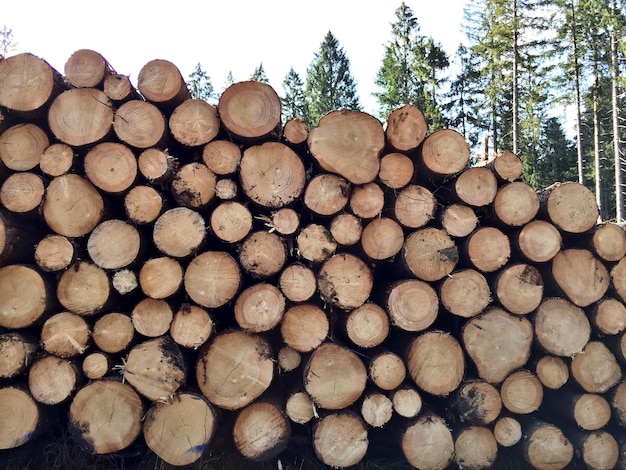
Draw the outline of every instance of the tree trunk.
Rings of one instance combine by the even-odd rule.
[[[468,469],[480,469],[491,468],[497,457],[498,445],[493,433],[489,428],[481,426],[469,426],[461,430],[456,437],[455,442],[455,461],[461,468]]]
[[[363,348],[372,348],[381,344],[388,337],[390,325],[390,320],[386,311],[377,304],[371,302],[367,302],[348,313],[345,319],[345,327],[348,338],[356,345]]]
[[[381,393],[372,393],[366,395],[363,400],[361,406],[361,414],[365,422],[370,426],[376,428],[380,428],[386,425],[391,419],[393,412],[393,406],[391,400],[385,395]]]
[[[431,413],[425,413],[412,422],[404,431],[402,435],[401,444],[402,451],[408,462],[413,466],[417,468],[426,468],[443,470],[452,462],[454,454],[454,443],[452,435],[446,424],[441,417]]]
[[[28,172],[14,173],[6,179],[0,188],[0,202],[9,211],[25,216],[33,216],[42,203],[43,198],[45,191],[44,182],[42,178],[34,173]]]
[[[103,269],[88,261],[78,261],[66,269],[61,276],[57,285],[57,297],[60,303],[68,310],[79,315],[86,316],[93,315],[101,311],[107,304],[111,296],[111,290],[110,281],[106,273]]]
[[[510,416],[501,416],[496,422],[493,429],[494,436],[498,444],[503,447],[511,447],[516,445],[522,438],[522,430],[520,422],[516,419]]]
[[[237,416],[233,428],[233,440],[239,452],[246,458],[256,462],[268,460],[278,455],[287,447],[291,434],[290,424],[283,411],[274,404],[269,402],[259,401],[244,407]]]
[[[619,68],[618,45],[618,33],[614,21],[610,31],[611,55],[611,66],[612,126],[612,135],[615,171],[616,216],[617,223],[621,223],[624,219],[624,170],[623,155],[621,145],[622,140],[621,135],[621,129],[619,124],[620,118],[620,111],[618,81],[620,72]],[[618,14],[618,9],[616,0],[611,0],[611,12],[615,19]]]
[[[415,105],[407,104],[393,110],[387,118],[385,128],[385,136],[388,144],[394,149],[400,152],[410,152],[416,149],[423,141],[426,136],[428,129],[427,123],[421,111]]]
[[[616,335],[622,332],[626,329],[626,306],[621,302],[614,298],[603,298],[594,304],[590,317],[595,328],[603,335]]]
[[[306,143],[309,133],[309,128],[306,122],[302,117],[296,117],[286,122],[283,128],[283,137],[286,143],[296,146],[299,146]]]
[[[620,226],[614,223],[606,222],[595,227],[590,242],[591,248],[596,255],[604,261],[613,262],[620,261],[626,254],[626,231]]]
[[[178,166],[178,161],[165,150],[161,150],[157,148],[148,148],[140,153],[138,160],[138,169],[142,176],[150,183],[156,184],[169,182]]]
[[[112,362],[109,356],[101,352],[94,352],[85,356],[82,363],[82,371],[85,377],[90,380],[95,380],[104,378],[112,369]]]
[[[392,392],[392,401],[395,412],[400,416],[406,418],[413,418],[417,417],[421,410],[423,405],[421,397],[417,390],[415,388],[407,386],[401,386]]]
[[[79,88],[102,88],[105,78],[110,75],[115,73],[111,66],[101,54],[95,51],[87,49],[81,49],[74,52],[65,63],[64,70],[65,80],[74,87]]]
[[[124,198],[124,206],[125,212],[131,222],[138,225],[142,225],[151,223],[155,221],[162,211],[164,202],[163,198],[159,192],[150,186],[134,185],[126,194]]]
[[[558,390],[568,382],[570,374],[569,373],[569,366],[561,357],[549,355],[543,355],[537,362],[535,369],[535,373],[544,387],[554,390]]]
[[[87,250],[92,261],[98,266],[102,268],[111,270],[120,269],[128,266],[137,261],[139,255],[141,244],[141,239],[138,230],[132,225],[117,219],[109,219],[95,227],[89,236],[87,244]]]
[[[202,216],[197,212],[188,208],[182,207],[176,207],[165,212],[158,217],[154,224],[153,233],[153,241],[155,245],[163,254],[177,258],[181,258],[188,257],[197,250],[204,241],[206,236],[205,222]]]
[[[508,236],[496,227],[484,226],[476,230],[467,237],[465,250],[468,261],[474,268],[485,273],[494,272],[504,267],[509,260],[511,253],[511,244]]]
[[[125,145],[113,142],[105,142],[95,146],[88,151],[84,159],[84,170],[87,177],[96,187],[107,193],[118,194],[127,191],[135,181],[137,174],[137,159],[131,150]]]
[[[139,72],[137,79],[137,86],[142,96],[162,109],[169,112],[184,101],[190,99],[190,93],[184,80],[177,66],[170,61],[159,59],[155,59],[150,61],[144,65]]]
[[[368,374],[371,381],[381,390],[390,391],[397,389],[404,381],[406,376],[406,367],[402,358],[396,354],[390,351],[383,351],[371,358],[368,367]]]
[[[367,429],[361,418],[352,413],[344,411],[330,414],[319,420],[314,427],[313,434],[313,448],[316,455],[324,464],[334,467],[347,467],[358,464],[365,456],[369,445]]]
[[[214,139],[218,133],[220,124],[215,107],[204,101],[199,99],[187,99],[177,106],[169,117],[168,128],[175,140],[181,144],[190,147],[194,147],[204,145]]]
[[[242,155],[242,151],[238,145],[227,140],[214,140],[204,145],[202,152],[202,159],[209,169],[217,175],[226,176],[233,174],[238,170]]]
[[[0,159],[5,166],[10,170],[17,171],[25,171],[32,170],[40,164],[42,154],[50,143],[45,131],[40,127],[32,123],[20,123],[12,126],[0,134]]]
[[[458,261],[459,257],[458,249],[456,245],[444,231],[430,227],[416,230],[406,237],[404,245],[401,251],[401,258],[404,264],[413,275],[418,278],[428,282],[436,281],[442,279],[453,271]]]
[[[308,267],[302,263],[296,262],[284,268],[279,277],[278,286],[285,297],[292,302],[305,302],[312,298],[316,291],[316,282],[315,273]]]
[[[466,170],[461,173],[454,179],[453,192],[459,202],[474,207],[483,207],[492,203],[498,192],[498,182],[493,172],[489,169],[485,167],[474,167]]]
[[[128,75],[116,74],[110,74],[105,77],[103,85],[103,90],[110,100],[119,104],[130,100],[139,98],[137,91],[134,87]]]
[[[506,150],[496,154],[492,159],[480,162],[476,166],[484,166],[492,170],[500,182],[512,182],[521,178],[523,167],[521,160],[515,153]]]
[[[166,142],[166,122],[162,113],[154,104],[136,99],[138,100],[130,100],[122,104],[115,112],[113,124],[113,128],[118,139],[132,147],[139,149],[145,149],[164,146]]]
[[[604,344],[598,341],[590,341],[585,347],[582,352],[578,354],[572,359],[571,366],[571,372],[573,377],[580,386],[586,391],[590,393],[603,393],[607,391],[617,384],[622,379],[622,371],[614,356]]]
[[[373,285],[373,273],[362,259],[347,253],[341,253],[331,257],[323,264],[318,273],[317,278],[318,290],[325,301],[342,309],[349,310],[360,306],[369,298]]]
[[[401,249],[404,243],[404,235],[401,225],[392,219],[384,217],[380,217],[373,220],[364,227],[361,237],[361,245],[367,257],[375,261],[389,260],[394,258]]]
[[[238,296],[233,307],[233,313],[236,321],[240,328],[248,332],[257,333],[270,330],[277,326],[281,322],[285,309],[285,299],[279,289],[272,284],[261,282],[252,285],[243,290]]]

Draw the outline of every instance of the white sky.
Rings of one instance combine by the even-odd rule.
[[[375,75],[381,64],[384,46],[391,38],[391,23],[395,21],[395,11],[403,0],[318,0],[303,2],[295,0],[242,0],[165,2],[161,0],[124,0],[117,2],[74,0],[25,0],[4,2],[1,9],[0,24],[12,29],[17,48],[11,53],[30,52],[44,59],[62,74],[67,59],[78,49],[92,49],[102,54],[117,72],[129,75],[134,84],[140,68],[152,59],[166,59],[177,65],[186,80],[199,61],[208,73],[217,92],[223,89],[228,72],[232,71],[235,81],[247,80],[258,64],[262,63],[271,85],[282,96],[282,81],[292,65],[304,81],[307,68],[327,32],[332,31],[349,58],[352,73],[358,84],[359,95],[365,111],[373,113],[377,103],[371,95],[376,89],[374,83]],[[423,35],[432,36],[451,56],[464,38],[460,28],[465,0],[406,0],[418,21]]]

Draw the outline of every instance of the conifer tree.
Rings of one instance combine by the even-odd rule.
[[[257,81],[264,83],[269,83],[269,80],[266,74],[262,63],[260,63],[255,69],[252,75],[251,74],[250,80]]]
[[[297,72],[291,67],[282,84],[284,95],[281,99],[282,111],[282,115],[283,123],[298,116],[302,118],[308,123],[310,124],[307,104],[304,89],[304,83]]]
[[[192,97],[197,99],[201,99],[208,102],[213,102],[215,97],[214,93],[214,89],[209,75],[201,66],[200,62],[198,62],[195,69],[188,77],[187,85]]]

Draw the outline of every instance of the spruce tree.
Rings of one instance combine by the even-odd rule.
[[[285,122],[298,116],[303,118],[310,126],[308,109],[304,89],[304,84],[297,72],[291,67],[282,84],[284,95],[281,99],[282,111],[282,120]]]
[[[201,66],[200,62],[198,62],[195,69],[188,77],[187,85],[192,97],[197,99],[201,99],[208,102],[212,102],[215,98],[213,85],[212,85],[210,77],[206,71]]]
[[[251,74],[250,80],[256,81],[264,83],[269,83],[269,80],[264,70],[263,65],[261,62],[255,69],[252,75]]]

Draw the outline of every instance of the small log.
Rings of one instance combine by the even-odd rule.
[[[611,418],[611,407],[608,400],[601,395],[589,393],[570,392],[565,395],[562,393],[551,393],[546,395],[546,404],[550,409],[571,422],[575,423],[579,429],[586,431],[593,431],[598,430],[606,426]]]
[[[104,377],[112,370],[112,363],[110,357],[104,353],[97,351],[84,356],[81,369],[85,377],[90,380],[102,379]]]
[[[390,399],[384,394],[376,392],[376,393],[367,394],[363,399],[360,410],[364,421],[370,426],[376,428],[380,428],[386,425],[391,420],[393,413],[393,405]]]
[[[70,433],[82,448],[88,452],[101,455],[125,449],[132,444],[141,431],[141,422],[144,412],[142,402],[139,396],[130,385],[112,380],[98,380],[89,383],[79,390],[72,400],[69,410],[69,423]]]
[[[610,404],[614,415],[619,425],[624,428],[626,427],[626,381],[622,380],[612,391],[610,394]]]
[[[347,467],[358,464],[365,456],[369,447],[368,432],[365,424],[361,418],[352,412],[342,411],[326,415],[316,423],[313,430],[313,449],[317,458],[325,464],[334,467]]]
[[[366,367],[358,356],[351,350],[334,343],[326,342],[313,351],[304,371],[304,383],[305,389],[317,406],[331,410],[338,410],[348,407],[357,401],[365,389],[367,377]]]
[[[6,168],[16,171],[25,171],[32,170],[40,164],[42,154],[50,143],[46,132],[40,127],[31,123],[21,123],[12,126],[0,134],[0,159]]]
[[[351,246],[359,242],[362,232],[362,224],[360,219],[352,214],[348,213],[341,213],[333,218],[330,224],[330,230],[333,240],[340,245],[347,246]]]
[[[438,396],[446,396],[455,390],[460,384],[465,371],[465,361],[462,348],[454,337],[444,332],[432,331],[418,336],[411,344],[406,357],[407,368],[410,375],[419,388],[430,394]],[[433,370],[439,371],[433,375]]]
[[[61,271],[68,267],[74,259],[75,252],[73,243],[65,237],[60,235],[48,235],[39,241],[36,246],[34,255],[36,264],[43,270],[50,272]]]
[[[512,413],[523,415],[529,414],[539,409],[542,403],[544,394],[542,385],[538,378],[531,372],[527,370],[518,370],[507,376],[500,387],[500,394],[503,406]]]
[[[300,197],[305,188],[305,168],[299,156],[286,145],[276,142],[268,142],[263,144],[250,147],[245,150],[241,159],[239,171],[242,191],[253,202],[263,207],[274,209],[285,207]]]
[[[301,353],[307,353],[313,350],[323,343],[329,333],[330,329],[329,321],[325,312],[314,304],[306,303],[295,305],[287,309],[284,314],[280,323],[280,329],[283,342],[292,349]]]
[[[288,207],[285,207],[272,212],[269,225],[271,226],[269,230],[273,230],[282,235],[293,235],[300,227],[300,214],[293,209]]]
[[[557,390],[567,383],[569,379],[569,368],[567,363],[561,357],[549,355],[545,355],[540,358],[535,367],[535,374],[545,388]]]
[[[493,214],[498,222],[509,227],[520,227],[532,221],[538,213],[540,206],[539,199],[534,189],[529,185],[521,181],[515,181],[504,185],[499,188],[492,204]]]
[[[36,213],[42,202],[45,191],[44,182],[42,178],[34,173],[28,172],[13,173],[4,181],[0,187],[0,203],[9,211],[25,216],[32,215]]]
[[[469,262],[472,266],[480,271],[487,273],[497,271],[506,265],[511,255],[511,247],[509,237],[503,232],[496,227],[484,226],[476,230],[467,237],[465,251]]]
[[[70,312],[62,312],[52,316],[45,321],[41,330],[40,341],[44,350],[50,354],[63,358],[67,358],[83,354],[89,345],[91,338],[91,334],[87,322],[80,316]]]
[[[146,298],[137,303],[131,313],[131,320],[135,331],[144,336],[151,338],[157,338],[163,336],[169,331],[173,317],[173,311],[170,305],[164,300]]]
[[[268,388],[272,381],[274,369],[272,353],[269,343],[263,337],[238,330],[221,333],[210,342],[201,348],[196,367],[196,377],[199,388],[210,402],[221,408],[232,410],[243,408],[257,398]]]
[[[452,204],[443,209],[439,218],[442,227],[449,236],[459,238],[465,237],[472,233],[476,228],[478,224],[478,219],[475,212],[471,207],[460,204]]]
[[[586,391],[590,393],[603,393],[607,391],[617,384],[622,379],[622,371],[615,357],[603,343],[598,341],[590,341],[579,354],[573,357],[570,367],[572,375],[578,384]]]
[[[23,373],[30,365],[35,354],[39,348],[38,341],[23,334],[18,332],[9,332],[0,334],[0,379],[11,379]]]
[[[341,309],[350,310],[361,306],[370,296],[373,285],[373,273],[361,259],[349,253],[341,253],[332,256],[323,264],[318,273],[317,278],[318,289],[323,299],[327,302]]]
[[[527,314],[535,310],[543,300],[544,286],[543,280],[541,274],[534,266],[522,263],[520,264],[510,264],[502,269],[497,276],[494,285],[493,291],[497,299],[502,306],[510,312],[516,314]]]
[[[167,336],[158,338],[148,340],[133,347],[128,354],[123,372],[123,378],[143,396],[153,401],[168,401],[185,382],[185,372],[182,354],[175,342]]]
[[[110,312],[98,318],[93,327],[92,336],[94,344],[102,351],[106,353],[118,353],[123,351],[129,347],[135,335],[135,330],[130,316],[119,312]]]
[[[452,406],[456,412],[460,422],[478,426],[484,426],[493,422],[499,417],[502,409],[502,402],[499,391],[494,386],[483,380],[468,380],[462,384],[454,394],[451,401]]]
[[[170,188],[175,201],[180,205],[192,209],[198,209],[203,207],[210,203],[215,196],[215,191],[217,179],[214,173],[204,164],[197,162],[193,162],[182,166],[174,173],[173,178],[170,184]]]
[[[622,301],[626,301],[626,257],[621,259],[617,264],[613,266],[610,272],[610,278],[611,284],[618,296]]]
[[[301,263],[296,262],[285,267],[281,273],[278,280],[278,286],[285,297],[292,302],[305,302],[312,298],[316,291],[316,282],[315,273],[308,267]]]
[[[626,306],[617,299],[605,297],[594,304],[590,316],[593,325],[602,335],[616,335],[622,332],[626,329]]]
[[[252,229],[253,223],[253,217],[251,212],[248,207],[239,202],[233,201],[229,201],[221,203],[215,207],[211,213],[210,220],[210,227],[213,234],[219,239],[227,243],[236,243],[245,239],[249,234]]]
[[[329,172],[338,174],[354,184],[362,184],[371,182],[377,177],[380,167],[380,154],[384,147],[385,139],[382,124],[378,120],[366,113],[360,111],[344,110],[337,110],[330,112],[321,118],[317,127],[313,128],[309,134],[308,143],[311,154],[320,167]]]
[[[291,436],[291,430],[289,422],[283,411],[276,405],[270,402],[259,401],[245,407],[240,411],[235,419],[232,432],[235,445],[238,451],[246,458],[256,462],[266,461],[275,457],[285,449]]]
[[[161,59],[155,59],[144,64],[139,72],[137,79],[137,86],[141,94],[149,101],[155,104],[165,110],[170,110],[191,97],[190,93],[184,80],[177,66],[169,61]]]
[[[87,261],[77,261],[65,270],[58,281],[57,288],[57,297],[60,303],[68,310],[79,315],[87,316],[95,314],[102,310],[108,302],[111,295],[111,288],[109,279],[106,273],[103,269],[92,263]]]
[[[177,258],[183,258],[191,255],[198,249],[205,239],[206,235],[206,230],[204,218],[197,212],[191,209],[184,207],[176,207],[165,212],[158,217],[154,224],[153,231],[153,241],[155,246],[165,255]]]
[[[132,84],[129,76],[121,74],[113,73],[105,77],[103,85],[103,90],[112,102],[120,103],[139,98],[138,92],[137,91]]]
[[[410,157],[402,153],[393,152],[385,155],[380,159],[380,167],[378,175],[378,179],[382,184],[391,189],[400,189],[409,184],[413,178],[415,171],[414,164]]]
[[[597,223],[599,212],[595,197],[591,190],[579,183],[573,182],[557,183],[539,192],[538,196],[543,210],[551,222],[562,231],[569,233],[583,233],[592,229]]]
[[[95,51],[87,49],[79,49],[70,56],[65,63],[64,70],[65,79],[74,87],[79,88],[85,87],[98,88],[102,87],[105,77],[114,73],[110,65],[102,55]]]
[[[591,247],[593,252],[602,260],[610,262],[616,262],[621,260],[626,254],[626,231],[620,226],[614,223],[606,222],[596,226],[593,230],[593,234],[591,238]]]
[[[132,223],[139,225],[148,224],[154,222],[161,213],[163,208],[163,199],[160,193],[150,186],[138,185],[134,185],[124,197],[124,206],[125,212]]]
[[[607,291],[611,281],[608,270],[603,263],[588,250],[582,249],[567,249],[559,252],[552,260],[551,273],[558,286],[573,303],[581,307],[586,307],[602,298]]]
[[[412,274],[419,279],[429,282],[436,281],[442,279],[453,271],[459,259],[458,250],[457,246],[447,234],[442,230],[431,227],[428,227],[416,230],[406,237],[401,253],[401,258],[403,262]]]
[[[219,132],[220,124],[216,108],[205,101],[200,99],[187,99],[177,106],[169,117],[168,128],[171,134],[177,142],[188,147],[196,147],[206,144],[215,138]]]
[[[521,159],[513,153],[505,150],[496,154],[492,159],[483,162],[479,162],[476,166],[484,166],[492,170],[501,182],[512,182],[521,178],[523,167]]]
[[[271,330],[280,323],[285,311],[285,299],[279,289],[272,284],[264,282],[253,284],[246,288],[238,295],[233,308],[233,313],[236,321],[240,328],[248,332],[258,333]]]
[[[44,419],[43,410],[28,392],[22,388],[17,386],[5,386],[0,389],[0,450],[11,449],[21,446],[34,440],[41,431],[44,423]]]
[[[136,289],[138,285],[137,277],[134,271],[130,269],[122,269],[115,272],[111,279],[111,283],[114,289],[120,294],[124,295],[128,294]]]
[[[74,153],[72,147],[66,144],[60,143],[55,143],[48,146],[43,152],[39,161],[39,167],[43,174],[52,177],[60,176],[69,172],[74,163]]]
[[[287,346],[283,346],[279,351],[277,355],[277,359],[279,371],[284,372],[290,372],[296,369],[300,366],[302,359],[301,354],[293,349]]]
[[[296,146],[306,143],[309,133],[309,126],[303,118],[297,116],[284,123],[282,136],[286,143]]]
[[[404,331],[416,332],[425,330],[431,326],[437,318],[439,309],[439,299],[434,289],[426,282],[416,279],[407,279],[392,284],[388,290],[385,303],[385,309],[389,316],[392,325]]]
[[[223,176],[227,176],[236,172],[239,166],[242,156],[242,151],[238,145],[228,140],[214,140],[204,145],[202,153],[202,159],[206,166],[217,175]]]
[[[102,141],[105,137],[111,133],[113,123],[114,111],[111,101],[102,91],[94,88],[75,88],[63,92],[53,101],[48,112],[48,122],[50,129],[59,141],[75,147],[82,147]]]
[[[428,129],[427,123],[421,111],[415,106],[410,104],[406,104],[391,111],[387,118],[385,126],[385,135],[387,143],[394,149],[403,152],[409,152],[416,149],[423,141],[426,136]]]
[[[401,445],[402,452],[407,460],[413,467],[420,468],[425,468],[442,470],[446,468],[452,463],[454,455],[454,443],[452,435],[445,422],[441,417],[431,413],[424,413],[411,423],[402,434]]]
[[[183,347],[191,349],[197,349],[205,343],[210,337],[214,330],[214,324],[207,311],[195,305],[183,304],[174,315],[170,328],[170,335],[177,344]]]
[[[372,348],[381,344],[387,338],[390,328],[390,321],[387,312],[377,304],[371,302],[367,302],[348,313],[345,320],[345,328],[348,337],[353,344],[363,348]]]
[[[403,226],[410,229],[416,229],[424,226],[434,218],[436,206],[436,200],[434,194],[423,186],[417,185],[409,185],[400,191],[396,197],[393,209],[393,213],[398,222]]]
[[[390,391],[399,387],[404,381],[406,377],[406,367],[402,358],[396,354],[390,351],[383,351],[375,355],[370,359],[368,369],[368,375],[371,381],[381,390]]]
[[[498,192],[498,182],[493,172],[489,169],[485,167],[472,167],[459,174],[454,180],[452,189],[454,194],[460,203],[473,207],[483,207],[492,204]]]
[[[218,199],[223,200],[232,200],[236,198],[239,194],[239,188],[237,182],[230,178],[221,178],[216,181],[215,194]]]
[[[167,134],[166,131],[166,122],[164,117],[160,110],[153,104],[139,99],[125,101],[115,112],[113,123],[113,129],[117,137],[121,142],[137,149],[147,149],[153,147],[158,147],[164,145]]]
[[[37,270],[23,265],[8,265],[0,268],[0,327],[15,329],[31,326],[39,320],[49,308],[51,300],[45,280]]]
[[[421,176],[424,178],[431,178],[436,182],[440,182],[444,178],[458,173],[467,167],[470,156],[470,151],[469,146],[464,137],[456,131],[451,129],[442,129],[432,133],[424,139],[419,154],[420,159],[426,174]]]
[[[155,299],[162,299],[170,297],[176,293],[182,284],[183,276],[183,270],[179,262],[173,258],[167,257],[160,257],[150,259],[143,264],[139,273],[139,282],[142,292],[149,297]]]
[[[565,468],[572,460],[574,456],[574,448],[571,442],[563,433],[561,429],[554,425],[537,420],[533,420],[523,427],[522,453],[526,461],[535,468],[540,469],[552,469],[556,470]]]
[[[108,193],[119,194],[129,189],[136,179],[137,173],[137,159],[131,150],[126,146],[122,144],[114,142],[105,142],[95,146],[88,151],[84,159],[84,170],[87,177],[94,185],[103,191]]]
[[[241,274],[239,266],[233,258],[225,252],[208,251],[195,257],[186,268],[183,280],[185,290],[191,299],[200,306],[211,308],[217,308],[224,305],[233,299],[241,286]]]
[[[466,351],[475,364],[478,370],[479,377],[493,384],[500,383],[512,371],[525,365],[530,356],[530,351],[533,339],[533,329],[531,323],[526,318],[513,315],[498,307],[493,307],[467,321],[462,331],[462,341]]]
[[[562,245],[562,236],[556,227],[550,223],[542,220],[533,220],[521,228],[514,237],[514,245],[524,258],[532,262],[540,263],[549,261],[554,258],[560,250]]]
[[[286,402],[285,409],[285,413],[292,422],[299,424],[305,424],[311,421],[314,416],[314,405],[311,399],[307,393],[303,391],[298,391],[289,395]]]
[[[220,120],[229,133],[238,140],[249,142],[276,137],[280,129],[281,109],[280,99],[274,90],[270,85],[256,81],[245,81],[232,84],[221,94],[218,106]]]
[[[444,279],[439,288],[439,295],[442,304],[445,309],[454,315],[464,318],[470,318],[479,314],[488,306],[491,301],[491,292],[487,281],[484,275],[477,271],[472,269],[462,269],[453,272]]]
[[[454,446],[455,452],[454,460],[460,468],[467,469],[478,469],[491,468],[497,457],[498,449],[498,445],[493,433],[489,428],[481,426],[470,426],[462,429],[456,437]]]
[[[421,397],[418,391],[411,387],[404,385],[392,392],[392,400],[394,411],[400,416],[406,418],[416,418],[422,409],[422,405],[423,405]]]
[[[534,317],[534,326],[536,338],[541,346],[548,352],[555,355],[565,357],[572,357],[581,352],[590,339],[591,329],[589,321],[583,310],[565,299],[561,298],[548,298],[541,303]]]
[[[174,395],[171,401],[154,403],[148,410],[143,420],[143,433],[147,446],[157,455],[166,462],[175,466],[189,465],[201,458],[202,454],[213,438],[217,425],[217,418],[215,410],[207,400],[198,394],[189,392],[181,392]]]
[[[255,279],[266,279],[276,275],[283,269],[287,259],[287,250],[284,242],[276,233],[260,230],[252,233],[242,242],[239,254],[239,261],[241,268]]]
[[[168,182],[171,178],[178,167],[178,163],[175,157],[169,154],[167,150],[163,150],[156,148],[148,148],[140,153],[138,160],[138,169],[141,174],[148,182],[160,184]]]
[[[139,253],[141,242],[138,230],[132,225],[118,219],[110,219],[97,225],[89,236],[87,243],[87,250],[92,261],[98,266],[105,269],[118,269],[126,267],[137,260]]]
[[[372,260],[379,261],[393,259],[397,253],[401,250],[404,243],[404,233],[401,226],[391,218],[379,217],[368,223],[364,228],[361,237],[361,245],[366,255]]]
[[[74,364],[68,361],[52,355],[47,355],[35,361],[30,367],[28,377],[28,388],[34,399],[40,403],[51,406],[60,404],[69,398],[78,386],[80,378],[78,369]]]
[[[516,419],[510,416],[503,416],[496,421],[493,430],[494,436],[499,445],[505,447],[511,447],[516,445],[522,438],[522,428],[520,422]]]
[[[606,470],[615,468],[620,457],[620,452],[618,443],[614,437],[609,433],[605,431],[601,430],[589,433],[583,438],[582,445],[580,446],[583,460],[589,470]]]
[[[363,219],[372,219],[381,215],[384,206],[385,200],[383,191],[379,185],[373,181],[362,185],[355,186],[350,194],[349,205],[350,209],[354,215]]]

